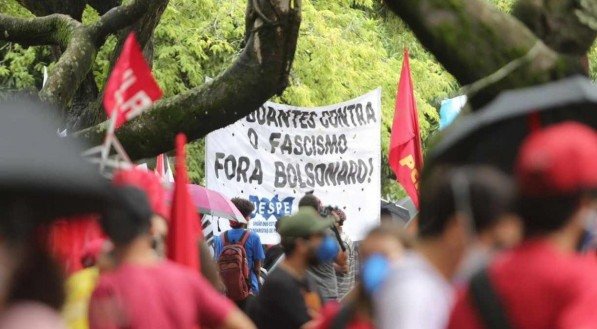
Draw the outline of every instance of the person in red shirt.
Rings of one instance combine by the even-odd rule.
[[[460,295],[451,316],[449,328],[458,329],[497,328],[538,329],[551,328],[574,329],[597,328],[597,264],[593,258],[580,256],[576,251],[584,231],[597,217],[597,133],[589,127],[576,123],[562,123],[534,133],[523,143],[516,166],[516,176],[519,187],[519,211],[525,227],[525,239],[520,246],[498,258],[487,269],[485,292],[494,291],[493,297],[481,296],[474,287],[475,279]],[[483,311],[488,304],[495,306],[491,312]],[[496,326],[498,320],[503,324]]]
[[[152,238],[150,232],[152,213],[144,193],[138,189],[130,186],[120,187],[120,199],[125,206],[111,209],[102,219],[102,227],[115,245],[114,253],[117,264],[113,271],[102,273],[97,286],[92,296],[89,309],[89,324],[91,329],[125,328],[130,329],[188,329],[200,327],[235,329],[255,328],[248,318],[229,301],[213,289],[199,272],[159,258],[152,248]]]

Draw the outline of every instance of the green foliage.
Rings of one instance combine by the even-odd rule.
[[[511,9],[514,4],[514,0],[489,0],[489,2],[495,5],[495,6],[501,10],[506,12],[510,12]]]
[[[43,79],[43,66],[48,64],[49,60],[44,60],[49,54],[47,47],[23,47],[19,45],[0,41],[0,90],[13,90],[30,89],[41,86]],[[0,2],[0,13],[21,17],[27,17],[32,15],[12,0]]]

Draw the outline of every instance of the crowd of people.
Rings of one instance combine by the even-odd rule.
[[[49,219],[40,220],[24,201],[28,193],[2,200],[0,224],[0,329],[40,328],[46,329],[81,328],[163,329],[174,328],[303,329],[372,328],[387,329],[502,328],[537,329],[558,328],[597,328],[597,261],[593,235],[597,220],[597,133],[592,128],[576,123],[562,123],[533,132],[521,146],[512,178],[488,166],[429,167],[421,179],[419,215],[405,227],[405,222],[393,220],[389,214],[361,241],[353,242],[343,230],[344,222],[360,220],[347,217],[340,205],[328,206],[313,193],[304,194],[297,211],[275,223],[281,243],[266,247],[248,225],[231,219],[231,229],[216,236],[211,247],[202,240],[196,241],[201,268],[188,268],[167,259],[168,214],[164,186],[154,174],[137,168],[115,171],[110,191],[118,196],[118,202],[104,207],[100,221],[105,238],[88,241],[81,255],[82,269],[65,280],[59,264],[46,248],[42,232]],[[249,223],[255,208],[250,201],[238,197],[231,201]],[[56,195],[52,198],[68,198],[72,195]]]

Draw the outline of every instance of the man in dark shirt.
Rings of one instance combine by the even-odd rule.
[[[279,232],[281,236],[281,244],[284,248],[285,258],[272,272],[267,278],[250,314],[260,329],[298,329],[319,313],[322,303],[321,298],[317,292],[316,284],[307,274],[307,267],[318,262],[318,254],[322,254],[322,243],[328,238],[325,233],[332,223],[327,219],[322,219],[315,210],[308,208],[301,208],[297,214],[281,220]]]

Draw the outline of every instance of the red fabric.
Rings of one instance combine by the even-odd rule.
[[[108,117],[111,117],[113,110],[117,111],[116,123],[115,127],[118,128],[126,122],[139,114],[162,96],[162,92],[152,75],[151,70],[146,62],[140,47],[136,40],[134,33],[130,33],[124,44],[123,49],[111,73],[105,89],[103,104]]]
[[[597,328],[597,263],[594,258],[562,253],[549,243],[541,240],[526,243],[497,260],[490,268],[490,277],[513,327],[519,329],[536,329]],[[449,329],[483,329],[476,309],[472,308],[467,290],[461,292],[451,317]]]
[[[59,260],[67,274],[71,274],[82,269],[81,258],[85,250],[85,246],[91,241],[104,238],[104,235],[98,222],[96,216],[88,216],[83,218],[59,220],[53,223],[49,228],[47,237],[51,253]]]
[[[405,49],[403,64],[396,98],[395,113],[392,129],[389,151],[389,164],[396,176],[398,181],[403,187],[411,198],[414,205],[418,208],[419,206],[418,188],[419,178],[423,165],[423,157],[421,144],[419,124],[413,85],[411,77],[408,51]]]
[[[176,171],[174,192],[173,196],[171,217],[167,239],[167,250],[168,258],[180,264],[199,270],[200,264],[197,241],[204,236],[203,235],[199,217],[190,196],[187,185],[188,181],[185,150],[186,138],[184,134],[179,134],[176,138]]]
[[[579,123],[566,122],[536,132],[530,135],[522,145],[517,163],[517,179],[523,195],[530,196],[545,196],[551,194],[556,194],[574,192],[584,188],[597,188],[597,134],[595,130]]]
[[[322,321],[317,327],[317,329],[330,329],[333,322],[336,317],[340,311],[342,306],[336,302],[328,302],[324,307],[321,313]],[[372,323],[361,318],[357,314],[353,320],[344,328],[349,329],[375,329]]]
[[[189,329],[194,328],[198,325],[210,328],[219,328],[234,308],[231,302],[212,288],[208,282],[194,271],[168,261],[164,261],[157,264],[148,266],[129,264],[125,264],[114,271],[102,274],[91,299],[89,311],[90,329],[111,329],[115,328],[138,329]]]
[[[113,179],[113,183],[118,186],[128,185],[136,187],[145,192],[153,212],[168,220],[169,216],[169,210],[166,201],[166,191],[158,177],[154,174],[145,170],[134,168],[133,169],[121,170],[115,173]]]

